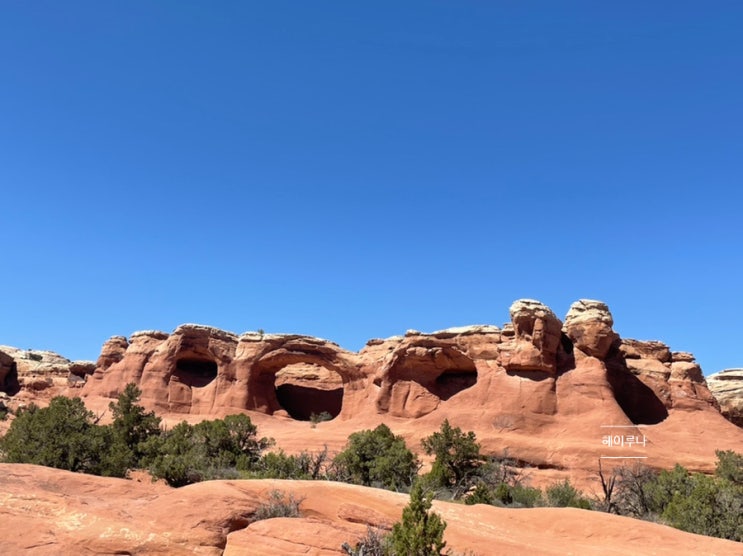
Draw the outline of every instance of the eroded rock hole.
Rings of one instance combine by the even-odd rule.
[[[341,376],[336,372],[321,366],[312,364],[296,364],[285,367],[275,374],[275,387],[277,399],[282,408],[294,419],[308,421],[314,416],[330,419],[334,418],[340,414],[342,408],[343,394],[343,385]]]
[[[652,389],[643,383],[640,379],[628,372],[610,372],[608,376],[616,401],[633,424],[653,425],[661,422],[668,417],[668,412],[665,406]]]
[[[185,358],[177,361],[175,371],[173,374],[181,382],[192,387],[201,387],[205,386],[211,382],[217,377],[218,369],[216,362],[209,360],[190,358]]]
[[[477,381],[477,372],[475,369],[469,370],[455,370],[446,371],[437,377],[431,389],[434,394],[442,400],[447,400],[456,394],[475,385]]]
[[[10,396],[17,394],[20,390],[20,386],[18,378],[16,363],[14,361],[9,364],[9,368],[7,374],[1,382],[0,380],[0,392],[4,392]]]

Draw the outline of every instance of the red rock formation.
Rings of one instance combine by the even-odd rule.
[[[599,301],[583,299],[573,303],[570,308],[565,320],[564,331],[573,344],[574,348],[588,355],[604,360],[612,346],[620,337],[612,330],[613,318],[606,304]]]
[[[720,406],[722,414],[731,422],[739,427],[743,427],[743,369],[728,369],[712,375],[707,378],[707,383],[712,394],[713,394]]]
[[[524,299],[514,302],[510,308],[510,314],[515,337],[501,346],[500,361],[501,366],[509,371],[539,371],[554,375],[557,371],[557,354],[560,344],[562,323],[549,308],[540,302],[535,300]]]
[[[115,397],[126,383],[135,382],[143,391],[142,399],[147,405],[163,412],[202,415],[249,410],[272,414],[282,411],[302,416],[327,411],[336,417],[346,396],[326,393],[352,387],[360,377],[353,356],[330,342],[297,335],[273,335],[245,334],[241,337],[210,327],[188,324],[178,327],[171,335],[151,331],[134,333],[122,354],[120,349],[125,346],[119,337],[109,340],[104,346],[105,356],[83,391],[83,397],[96,396]],[[305,369],[322,367],[326,379],[318,389],[317,372],[303,378],[294,372],[290,381],[280,376],[277,384],[277,375],[285,369],[302,364]],[[291,403],[296,402],[298,407],[282,407],[278,399],[278,393]],[[321,400],[312,400],[313,391]]]
[[[8,407],[14,410],[31,402],[45,404],[54,396],[67,394],[70,388],[78,388],[83,385],[86,377],[94,372],[96,365],[89,361],[72,361],[56,353],[49,351],[27,350],[6,346],[0,346],[0,391],[12,396]]]
[[[429,334],[411,331],[402,336],[369,342],[359,353],[351,353],[328,341],[299,335],[234,334],[198,325],[181,325],[171,334],[148,332],[134,333],[130,339],[114,338],[105,343],[97,369],[81,391],[88,405],[100,414],[129,381],[142,388],[144,405],[175,421],[188,414],[192,420],[249,411],[266,435],[274,437],[283,449],[340,449],[350,433],[386,422],[414,446],[447,418],[456,426],[475,431],[487,452],[507,451],[530,464],[557,469],[593,469],[597,456],[606,455],[601,440],[605,426],[646,426],[653,443],[628,455],[650,455],[659,468],[679,462],[697,470],[711,470],[715,448],[743,449],[743,434],[723,419],[692,354],[672,351],[662,343],[620,339],[612,328],[613,318],[602,302],[583,300],[573,304],[563,325],[550,309],[536,300],[516,301],[511,308],[512,322],[502,328],[484,325],[443,330]],[[310,437],[301,422],[326,411],[334,420],[320,424]],[[688,442],[680,461],[678,444]],[[710,441],[699,438],[711,432]]]
[[[424,336],[412,330],[394,348],[384,359],[382,366],[374,378],[374,383],[381,388],[375,401],[378,411],[400,417],[416,418],[434,411],[442,401],[447,400],[459,392],[475,385],[477,381],[477,369],[473,360],[451,339],[432,336]]]
[[[129,345],[126,337],[122,336],[114,336],[106,341],[102,347],[100,355],[96,363],[96,368],[103,370],[107,369],[112,365],[122,360]]]

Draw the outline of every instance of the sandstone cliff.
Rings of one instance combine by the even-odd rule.
[[[535,300],[518,300],[510,308],[511,322],[501,327],[481,325],[424,333],[411,330],[402,336],[372,340],[357,354],[328,341],[305,336],[250,333],[238,335],[205,326],[186,324],[169,333],[150,331],[134,333],[130,338],[114,337],[105,343],[95,369],[80,392],[88,405],[100,413],[128,382],[135,382],[143,390],[143,403],[171,420],[196,419],[248,411],[264,433],[274,437],[286,450],[323,447],[339,449],[351,432],[385,422],[415,445],[447,418],[455,425],[476,432],[485,449],[493,453],[506,450],[539,469],[592,469],[600,455],[615,455],[601,440],[610,432],[645,438],[644,444],[623,447],[621,455],[644,458],[661,468],[679,461],[692,469],[711,471],[715,448],[743,450],[743,431],[725,421],[692,354],[673,351],[660,342],[623,339],[614,331],[612,315],[604,303],[583,299],[572,305],[563,323],[548,307]],[[307,419],[326,412],[332,420],[308,434]]]

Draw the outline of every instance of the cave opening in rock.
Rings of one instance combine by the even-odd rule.
[[[638,378],[629,372],[608,372],[608,378],[618,404],[634,425],[651,425],[660,423],[668,417],[668,410],[652,389],[646,385]]]
[[[10,364],[10,368],[0,387],[0,392],[4,392],[10,396],[14,396],[16,394],[20,391],[20,384],[18,379],[17,368],[15,361]]]
[[[473,365],[473,369],[453,369],[447,370],[439,375],[429,389],[431,392],[442,400],[447,400],[456,394],[475,385],[477,381],[477,372]]]
[[[289,365],[277,372],[275,376],[275,387],[276,395],[279,405],[295,420],[309,421],[313,419],[328,420],[335,418],[341,413],[344,389],[341,376],[336,372],[320,365],[300,363]]]
[[[217,377],[218,369],[217,363],[211,360],[194,358],[183,358],[176,361],[176,368],[173,374],[180,382],[191,387],[203,387],[209,384]]]

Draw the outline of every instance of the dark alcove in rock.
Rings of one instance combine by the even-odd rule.
[[[189,358],[179,359],[176,363],[176,368],[173,374],[180,382],[191,387],[203,387],[209,384],[217,377],[218,367],[215,361],[203,359]]]
[[[276,373],[274,386],[278,403],[293,419],[309,421],[313,415],[319,416],[324,413],[330,414],[330,418],[334,418],[340,414],[342,407],[344,389],[341,376],[336,372],[319,365],[301,363],[288,366]]]
[[[652,389],[646,385],[626,368],[616,367],[608,369],[607,377],[613,390],[616,401],[633,424],[653,425],[661,422],[668,417],[668,410]]]

